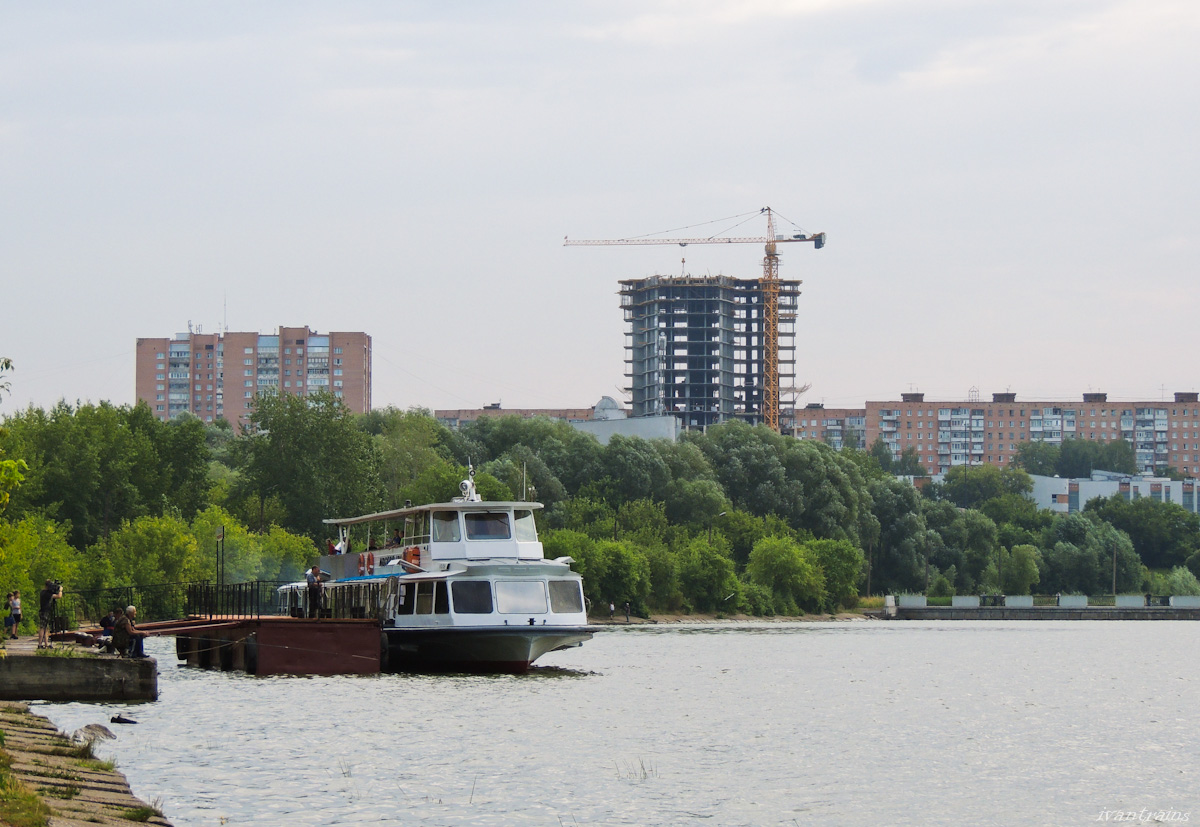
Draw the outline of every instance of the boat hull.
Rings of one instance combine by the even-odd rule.
[[[577,646],[593,637],[593,629],[586,627],[468,627],[384,628],[382,668],[386,671],[449,671],[523,673],[540,657],[547,652]]]

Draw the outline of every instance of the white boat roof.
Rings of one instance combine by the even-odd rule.
[[[531,502],[499,501],[464,501],[430,504],[397,509],[354,517],[326,519],[322,523],[329,525],[348,525],[387,520],[432,510],[489,511],[503,511],[519,509],[528,510],[536,510],[544,508],[541,503]]]

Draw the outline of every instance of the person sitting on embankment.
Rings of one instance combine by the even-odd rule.
[[[150,634],[135,627],[136,607],[131,605],[117,619],[113,632],[113,643],[118,652],[132,658],[144,658],[143,641]]]

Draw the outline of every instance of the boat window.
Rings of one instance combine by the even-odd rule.
[[[532,510],[516,510],[514,512],[515,530],[515,539],[520,542],[536,542],[538,538]]]
[[[578,581],[570,580],[551,580],[549,584],[550,603],[552,611],[556,613],[577,613],[583,611],[583,605],[580,585]]]
[[[507,512],[466,512],[464,516],[467,528],[467,536],[469,540],[506,540],[511,538],[511,534]]]
[[[396,614],[412,614],[415,602],[415,595],[416,589],[415,584],[400,584],[397,602]]]
[[[544,614],[547,610],[545,582],[538,580],[527,580],[523,581],[497,581],[496,586],[496,595],[499,612],[511,614]]]
[[[486,581],[454,581],[451,585],[455,613],[466,614],[491,614],[493,607],[490,583]]]
[[[417,584],[416,614],[447,614],[449,610],[449,602],[445,581],[439,580],[437,581],[422,581]]]
[[[461,540],[458,518],[458,513],[454,511],[433,512],[433,532],[432,541],[437,542],[457,542]]]

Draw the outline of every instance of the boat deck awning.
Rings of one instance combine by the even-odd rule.
[[[373,522],[377,522],[396,519],[423,512],[438,510],[479,511],[538,510],[544,508],[540,502],[514,502],[462,501],[415,506],[353,517],[325,519],[322,523],[329,525],[345,526]]]

